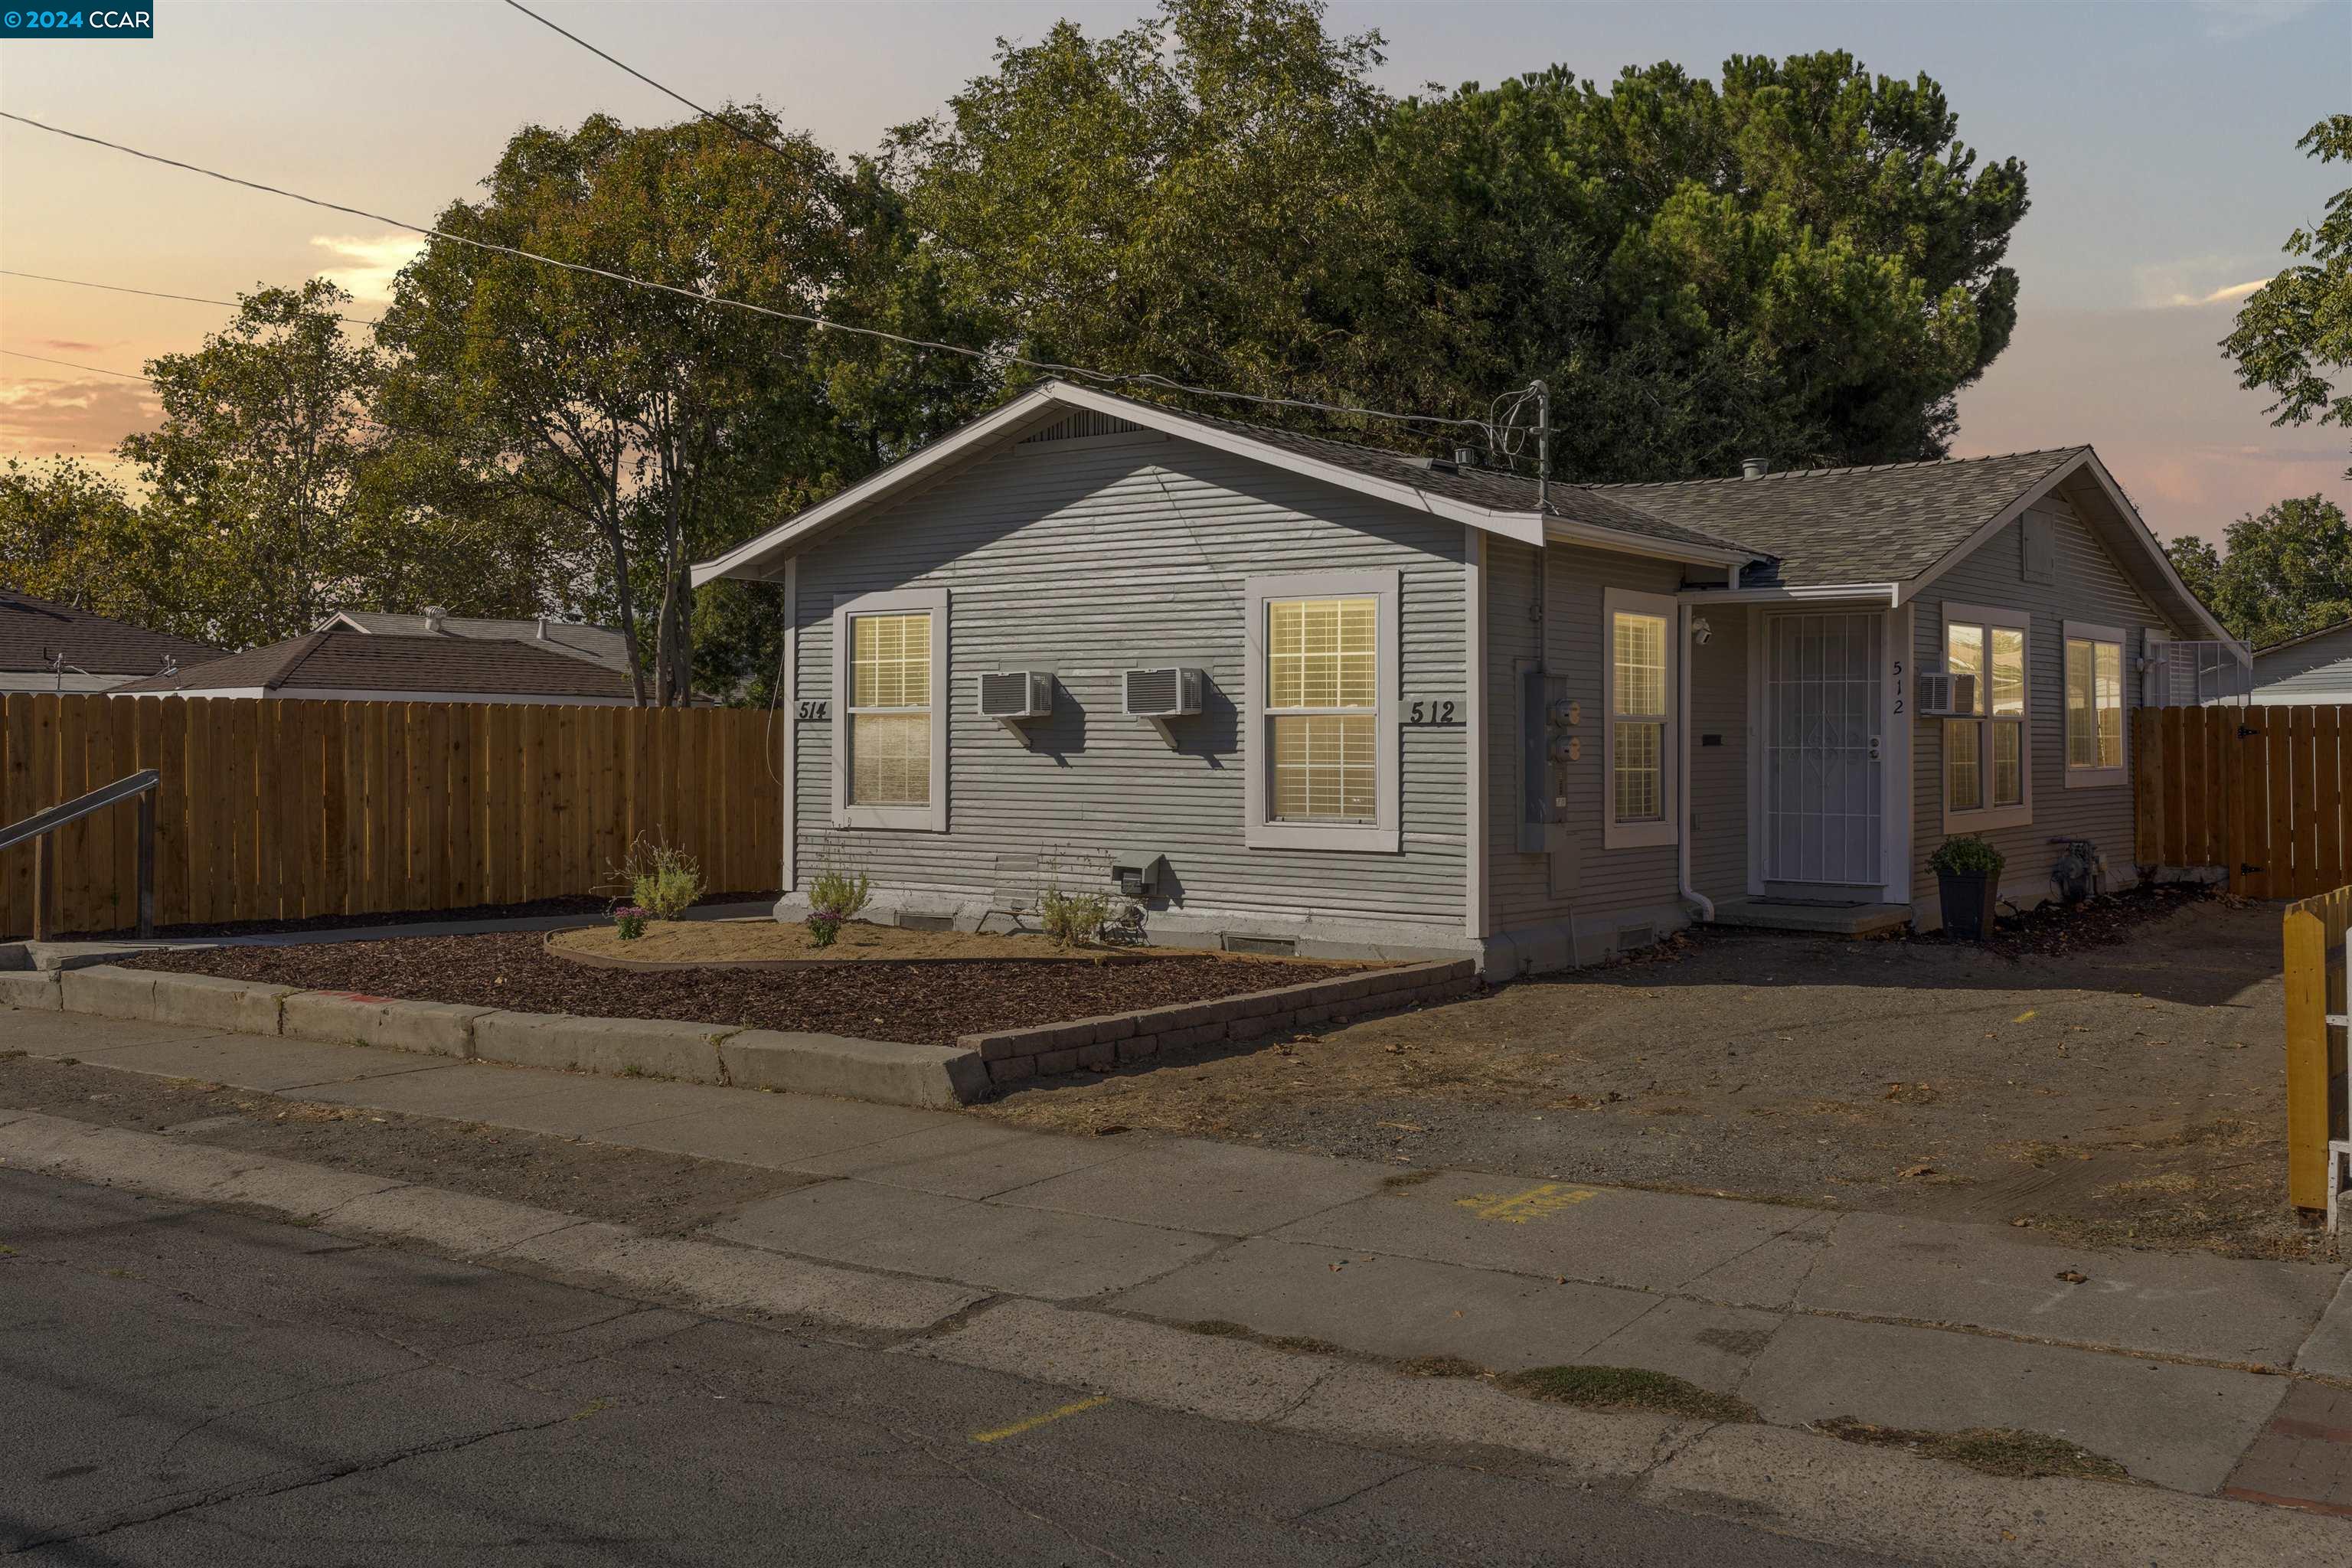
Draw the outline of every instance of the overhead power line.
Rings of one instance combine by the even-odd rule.
[[[838,179],[835,172],[810,162],[784,146],[761,135],[733,118],[710,110],[516,0],[504,0],[508,5],[699,115],[731,131],[748,142],[783,158],[806,172],[831,182]]]
[[[201,297],[26,272],[15,269],[0,268],[0,275],[179,301],[205,303],[233,309],[242,309],[240,301]],[[374,319],[339,315],[337,319],[349,323],[360,325],[374,325]]]
[[[914,337],[877,328],[851,325],[632,276],[586,263],[568,261],[278,187],[34,120],[11,111],[0,110],[0,119],[244,188],[457,244],[641,289],[673,295],[701,305],[723,307],[828,331],[1030,369],[1107,385],[1138,386],[1181,395],[1342,416],[1486,431],[1490,427],[1486,421],[1407,413],[1198,385],[1150,373],[1113,373]]]
[[[0,353],[11,356],[90,373],[132,380],[153,384],[151,377],[142,374],[88,365],[17,350],[0,349]]]

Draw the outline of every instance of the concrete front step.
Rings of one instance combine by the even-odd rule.
[[[1909,905],[1880,903],[1832,904],[1741,897],[1718,902],[1714,923],[1722,926],[1855,937],[1875,935],[1896,930],[1914,920],[1914,912]]]

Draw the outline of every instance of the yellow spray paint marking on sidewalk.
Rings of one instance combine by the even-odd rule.
[[[1599,1194],[1590,1189],[1562,1187],[1555,1184],[1545,1184],[1515,1194],[1478,1194],[1454,1200],[1458,1206],[1469,1208],[1479,1219],[1525,1225],[1531,1220],[1549,1217],[1567,1208],[1595,1198]]]
[[[1026,1418],[1002,1427],[971,1434],[969,1440],[977,1443],[989,1443],[1023,1434],[1060,1419],[1111,1403],[1108,1395],[1098,1395],[1077,1401]]]
[[[2011,1022],[2016,1023],[2021,1023],[2032,1019],[2036,1015],[2037,1010],[2030,1008],[2017,1016]]]

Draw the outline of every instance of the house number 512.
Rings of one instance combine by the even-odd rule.
[[[1453,725],[1462,722],[1457,702],[1454,700],[1413,700],[1408,704],[1407,723],[1414,725]]]

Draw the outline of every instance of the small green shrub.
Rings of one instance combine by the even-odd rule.
[[[613,911],[620,939],[624,941],[633,941],[641,938],[646,929],[648,918],[647,911],[640,907],[630,905],[618,907]]]
[[[1062,946],[1098,944],[1111,912],[1110,898],[1103,894],[1065,894],[1056,887],[1041,892],[1038,901],[1039,921],[1046,935]]]
[[[1974,835],[1963,835],[1947,838],[1931,858],[1930,868],[1939,875],[1965,876],[1983,876],[1998,880],[2005,865],[2005,857],[1988,840]]]
[[[805,921],[814,947],[829,947],[835,940],[842,925],[858,915],[869,904],[872,889],[870,879],[861,872],[854,875],[836,865],[826,865],[816,873],[810,884],[810,912]]]
[[[606,872],[612,885],[629,895],[635,906],[655,920],[677,920],[702,897],[706,885],[698,860],[674,847],[641,835],[633,839],[624,859]]]

